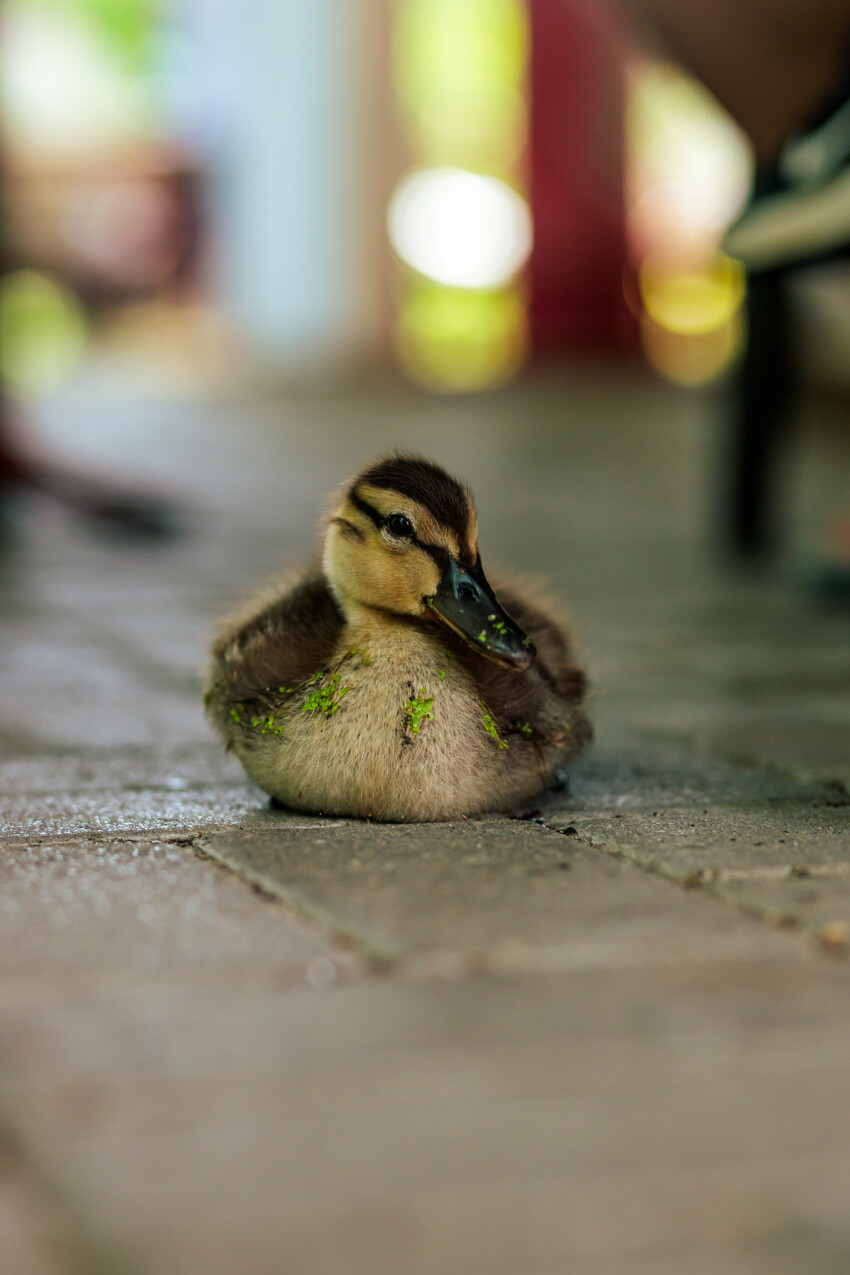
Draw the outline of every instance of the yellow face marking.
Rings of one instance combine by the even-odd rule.
[[[412,523],[417,539],[426,544],[442,547],[455,557],[460,553],[461,547],[454,532],[437,522],[424,505],[406,496],[386,488],[373,487],[367,483],[357,485],[355,489],[356,494],[370,505],[383,517],[396,513],[406,516]]]
[[[335,523],[339,533],[326,541],[325,566],[338,597],[393,613],[420,616],[427,613],[426,601],[437,592],[444,568],[444,560],[427,550],[437,548],[465,564],[474,562],[476,555],[477,522],[470,500],[468,528],[461,541],[455,531],[438,522],[425,505],[396,491],[362,482],[348,490],[330,520],[331,528]],[[397,513],[407,518],[413,527],[416,540],[390,537],[367,511],[358,507],[352,496],[369,505],[379,521]]]

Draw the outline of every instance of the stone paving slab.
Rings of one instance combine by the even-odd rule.
[[[37,1159],[73,1186],[74,1200],[105,1236],[154,1275],[292,1270],[309,1275],[432,1275],[436,1269],[467,1275],[537,1275],[576,1269],[616,1275],[625,1270],[708,1269],[763,1275],[772,1270],[831,1275],[850,1252],[846,1223],[850,1169],[850,1027],[847,978],[814,962],[740,962],[714,957],[705,963],[580,972],[552,977],[401,984],[379,980],[330,991],[192,990],[171,977],[144,994],[71,992],[64,1006],[20,1003],[4,1018],[3,1097]]]
[[[751,878],[737,879],[721,879],[714,888],[720,897],[755,916],[764,918],[768,923],[786,928],[804,931],[828,950],[845,957],[850,946],[850,874],[846,861],[841,867],[841,872],[827,872],[815,875],[794,874],[782,879],[755,880]]]
[[[4,1275],[68,1275],[71,1270],[68,1237],[62,1216],[53,1201],[49,1200],[33,1175],[14,1152],[0,1141],[0,1258]]]
[[[627,751],[618,750],[603,736],[594,750],[571,770],[569,791],[561,801],[556,795],[541,804],[546,812],[555,811],[563,805],[565,814],[620,812],[627,813],[654,812],[668,808],[679,810],[729,809],[762,807],[770,810],[780,807],[837,804],[849,799],[841,787],[818,781],[805,782],[782,771],[758,766],[734,764],[725,759],[699,753],[682,741],[664,743],[656,740],[646,731],[641,740]]]
[[[633,866],[577,844],[576,839],[527,822],[494,818],[453,824],[380,826],[340,820],[319,825],[285,818],[276,827],[273,816],[260,825],[248,824],[240,834],[217,833],[201,837],[196,847],[329,929],[359,942],[372,960],[399,966],[411,974],[445,976],[478,970],[510,972],[620,964],[630,966],[692,960],[734,951],[738,957],[779,955],[781,944],[765,944],[766,935],[740,918],[646,875]]]
[[[768,876],[810,868],[839,875],[850,868],[850,809],[833,810],[823,805],[772,809],[763,807],[707,810],[664,808],[645,814],[592,815],[568,812],[546,815],[546,824],[576,837],[577,842],[631,857],[644,866],[684,880],[698,871],[729,876]]]
[[[759,722],[716,721],[696,732],[695,741],[703,752],[727,757],[742,763],[755,762],[812,779],[834,780],[850,785],[850,726],[846,719],[846,701],[841,682],[837,681],[831,706],[819,718],[813,718],[810,705],[796,719],[789,720],[788,714],[762,715]],[[829,720],[834,712],[839,720]]]
[[[55,642],[36,637],[30,644],[22,643],[17,650],[6,647],[0,655],[0,671],[4,684],[3,722],[14,723],[14,733],[0,740],[4,754],[14,757],[22,752],[45,753],[91,748],[151,747],[164,737],[174,742],[191,741],[203,733],[203,716],[194,672],[183,672],[178,684],[161,673],[151,677],[127,651],[116,652],[103,642],[82,644],[67,643],[57,651]]]
[[[104,840],[0,847],[0,1006],[13,1005],[27,988],[42,995],[53,977],[58,995],[79,983],[130,987],[169,975],[178,976],[193,986],[228,987],[245,981],[280,988],[317,978],[325,981],[354,976],[357,964],[347,952],[331,949],[321,935],[294,925],[285,913],[226,872],[215,871],[184,845],[160,842]]]
[[[837,953],[847,946],[850,935],[850,802],[842,782],[803,782],[774,770],[735,767],[687,753],[655,775],[650,766],[620,765],[612,774],[602,758],[574,788],[577,796],[571,807],[545,809],[546,824],[572,837],[577,845],[589,845],[689,887],[702,887],[719,900],[775,925],[800,930]],[[607,772],[615,781],[600,803],[593,791]],[[628,783],[631,771],[636,791]]]
[[[211,740],[206,743],[177,748],[168,744],[149,749],[133,749],[125,746],[120,751],[81,749],[60,754],[48,753],[18,756],[0,760],[0,796],[54,796],[58,793],[76,793],[98,791],[124,792],[142,789],[162,789],[168,792],[181,792],[189,789],[225,786],[232,788],[245,783],[245,775],[239,763],[216,742]]]
[[[232,787],[200,787],[192,789],[136,789],[129,787],[123,791],[93,791],[0,797],[0,844],[26,844],[55,840],[75,840],[96,837],[110,838],[193,837],[205,830],[238,825],[246,815],[265,803],[256,788],[246,782]]]
[[[528,814],[546,823],[490,817],[447,826],[371,826],[353,821],[322,821],[263,810],[246,817],[239,832],[210,834],[197,843],[206,853],[336,932],[350,934],[374,957],[421,970],[462,968],[558,969],[583,961],[674,959],[701,941],[746,942],[747,929],[724,932],[730,918],[691,911],[687,896],[658,894],[646,879],[623,871],[618,859],[688,886],[715,886],[715,895],[736,909],[802,929],[817,925],[827,902],[807,910],[800,907],[807,893],[792,886],[804,871],[818,871],[820,895],[829,895],[833,879],[850,870],[850,799],[836,786],[801,782],[776,772],[734,766],[666,746],[646,746],[642,759],[596,756],[577,768],[566,797],[550,796]],[[839,892],[833,913],[824,920],[833,946],[839,946],[846,908]],[[771,884],[760,906],[758,875]],[[777,910],[777,897],[787,886],[787,902]]]

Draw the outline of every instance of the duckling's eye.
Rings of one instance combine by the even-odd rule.
[[[409,538],[413,536],[414,530],[412,523],[408,518],[400,514],[389,515],[385,520],[384,525],[391,535],[400,538]]]

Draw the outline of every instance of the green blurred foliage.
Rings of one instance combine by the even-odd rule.
[[[152,58],[154,29],[160,17],[162,0],[13,0],[19,7],[59,13],[90,25],[103,39],[124,70],[134,75],[149,72]]]
[[[511,378],[522,364],[526,353],[527,334],[524,298],[516,286],[505,289],[479,291],[453,288],[419,279],[402,304],[397,331],[397,351],[404,370],[417,382],[442,391],[468,391],[491,387]]]
[[[87,343],[87,323],[80,304],[69,290],[55,278],[33,270],[20,270],[5,275],[0,283],[0,376],[13,392],[24,397],[34,396],[49,389],[70,373],[80,360]]]
[[[523,144],[525,128],[524,88],[529,40],[525,9],[521,0],[400,0],[396,30],[396,67],[398,95],[406,117],[407,129],[419,159],[425,163],[453,164],[482,171],[504,172],[516,162]]]

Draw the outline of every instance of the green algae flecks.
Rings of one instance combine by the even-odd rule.
[[[445,669],[441,667],[436,670],[441,681],[445,681]]]
[[[486,642],[486,633],[483,629],[480,634],[476,636],[479,642]]]
[[[503,750],[507,750],[509,746],[505,741],[500,738],[494,719],[488,711],[486,707],[482,702],[481,706],[482,710],[482,721],[484,729],[489,736],[497,743],[499,749]]]
[[[320,712],[327,717],[334,715],[340,707],[340,702],[350,690],[349,686],[339,687],[340,678],[339,674],[335,674],[330,677],[328,685],[324,686],[318,686],[307,698],[302,708],[302,712]],[[322,679],[324,675],[320,673],[313,675],[308,684],[314,684]]]
[[[360,663],[359,667],[367,667],[371,665],[371,659],[366,653],[365,649],[361,648],[354,648],[349,653],[349,658],[353,659],[359,656],[360,658]]]
[[[434,697],[426,697],[424,688],[419,690],[419,695],[413,697],[406,703],[404,710],[406,717],[406,724],[412,733],[418,735],[424,721],[434,719],[433,707]]]
[[[517,727],[522,733],[529,734],[533,733],[533,727],[529,723],[518,720],[516,724]]]
[[[230,708],[230,716],[233,721],[237,724],[241,722],[241,718],[239,712],[234,708]]]
[[[273,733],[280,736],[283,732],[282,726],[276,726],[276,721],[273,714],[268,714],[264,716],[254,716],[251,720],[252,727],[259,730],[262,735],[269,733]]]

